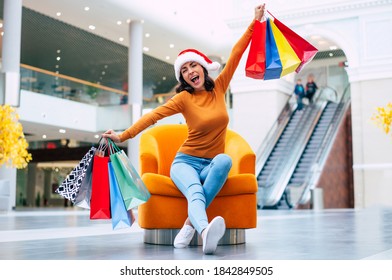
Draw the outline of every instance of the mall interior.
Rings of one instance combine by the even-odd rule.
[[[257,181],[254,208],[256,227],[227,230],[215,255],[203,255],[200,238],[196,236],[188,249],[175,249],[171,245],[178,228],[164,230],[143,228],[138,222],[138,207],[132,209],[136,219],[131,226],[114,230],[109,219],[91,220],[87,209],[76,206],[55,192],[92,146],[97,146],[101,134],[108,129],[124,131],[142,115],[163,104],[174,95],[177,83],[173,68],[174,61],[180,51],[187,48],[196,48],[224,66],[232,47],[251,22],[258,1],[199,1],[191,7],[187,1],[172,0],[155,2],[151,1],[102,0],[0,0],[0,105],[10,105],[16,109],[31,156],[27,166],[20,168],[0,164],[0,260],[331,260],[392,260],[392,137],[376,121],[377,108],[386,108],[392,101],[392,34],[392,0],[349,0],[291,1],[285,0],[265,1],[268,10],[267,17],[278,19],[318,49],[314,57],[300,69],[277,79],[266,80],[247,77],[245,69],[249,47],[245,52],[230,84],[226,97],[230,129],[243,137],[255,154],[254,175]],[[309,76],[313,76],[318,88],[312,100],[306,99],[302,111],[299,107],[293,90],[299,78],[305,87]],[[136,168],[140,165],[139,135],[119,145]],[[181,114],[157,121],[154,126],[186,123]]]

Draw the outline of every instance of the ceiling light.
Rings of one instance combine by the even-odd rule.
[[[89,25],[88,29],[89,28],[91,30],[95,30],[96,27],[93,25]]]
[[[2,22],[1,24],[0,22],[0,28],[4,27],[3,26]]]
[[[47,138],[47,135],[43,134],[45,135],[42,135],[42,138],[45,139]]]
[[[337,46],[330,46],[330,48],[329,46],[330,50],[337,50]]]
[[[57,53],[61,53],[61,50],[59,49],[58,48]]]
[[[120,36],[119,41],[124,41],[124,39],[125,38],[121,37]]]
[[[56,60],[59,61],[61,60],[61,57],[57,57]]]
[[[93,136],[95,137],[94,138],[98,139],[98,138],[101,136],[97,134]]]
[[[166,56],[166,60],[169,60],[170,58],[170,56]]]
[[[66,130],[64,129],[59,129],[59,133],[65,134],[66,132]]]
[[[127,19],[126,22],[129,24],[131,21],[131,19]]]
[[[57,16],[61,16],[63,14],[61,12],[57,12],[56,14]]]
[[[151,37],[150,36],[150,33],[146,33],[145,36],[147,38]]]
[[[170,44],[169,46],[170,48],[174,48],[174,44]]]
[[[85,7],[84,8],[85,11],[89,11],[90,8],[87,6]]]
[[[5,35],[4,34],[4,32],[1,32],[1,36]]]
[[[166,79],[165,75],[164,77],[162,77],[163,80],[167,80]]]
[[[122,21],[117,21],[117,25],[121,25],[122,23]]]
[[[147,47],[143,47],[143,50],[146,52],[150,51],[149,50],[149,48]]]
[[[333,55],[333,53],[329,53],[329,56],[332,57]]]

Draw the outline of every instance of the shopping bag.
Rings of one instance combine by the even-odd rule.
[[[266,40],[266,21],[261,22],[259,21],[255,21],[254,28],[252,36],[251,43],[247,59],[245,68],[246,76],[251,78],[258,79],[264,79],[266,56],[266,46],[265,48]]]
[[[85,209],[90,209],[91,190],[92,186],[92,177],[93,157],[87,169],[85,176],[82,181],[81,185],[77,194],[75,198],[74,205]]]
[[[283,34],[277,27],[274,22],[275,21],[270,20],[271,27],[274,38],[276,42],[277,47],[282,66],[282,71],[280,75],[280,77],[282,77],[293,72],[297,69],[301,62],[297,55]]]
[[[109,139],[109,147],[110,159],[113,165],[113,168],[119,185],[124,202],[128,210],[138,206],[146,202],[150,198],[150,194],[147,188],[141,179],[139,175],[124,151],[119,148],[114,142]]]
[[[100,143],[97,149],[93,158],[92,175],[91,195],[90,206],[90,219],[111,219],[110,208],[110,195],[109,176],[109,172],[108,167],[109,157],[106,153],[107,145],[107,140],[103,138]]]
[[[113,168],[111,161],[108,164],[110,188],[110,204],[112,224],[112,229],[120,229],[130,227],[134,221],[134,217],[129,211],[132,211],[132,209],[128,211],[123,200],[116,177]]]
[[[88,151],[77,165],[55,191],[58,194],[74,203],[77,195],[84,179],[87,171],[90,165],[91,165],[91,161],[94,155],[96,149],[93,145]]]
[[[281,75],[282,71],[282,65],[279,54],[275,39],[272,30],[270,17],[266,21],[266,67],[264,76],[264,80],[275,79],[279,79]]]
[[[297,67],[296,71],[297,73],[308,63],[312,60],[319,50],[311,44],[306,40],[291,29],[285,25],[270,13],[274,18],[274,23],[279,30],[280,30],[291,46],[301,61],[300,65]]]

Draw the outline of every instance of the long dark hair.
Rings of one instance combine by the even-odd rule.
[[[194,92],[194,88],[192,87],[187,83],[186,82],[183,77],[181,73],[179,79],[179,83],[176,87],[176,93],[179,93],[184,90],[190,93],[192,93]],[[205,78],[204,86],[207,91],[211,91],[214,89],[215,85],[215,83],[213,79],[208,75],[208,71],[202,66]]]

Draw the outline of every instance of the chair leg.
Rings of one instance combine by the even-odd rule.
[[[144,229],[144,243],[158,245],[173,245],[174,239],[180,229]],[[224,235],[218,244],[219,245],[233,245],[242,244],[246,242],[245,233],[245,229],[227,229]],[[202,241],[201,237],[196,233],[189,246],[197,246],[202,245]]]

